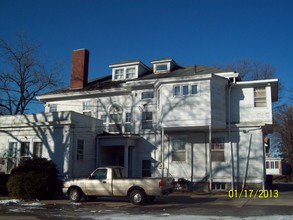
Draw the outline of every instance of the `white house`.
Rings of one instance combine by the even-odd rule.
[[[99,119],[104,123],[98,129],[103,129],[103,133],[98,134],[90,147],[93,153],[92,160],[96,166],[111,165],[124,165],[127,176],[150,176],[171,175],[176,179],[183,177],[194,183],[194,187],[209,189],[225,189],[251,185],[263,187],[265,179],[265,152],[263,140],[266,134],[271,132],[272,118],[272,102],[278,99],[278,79],[247,81],[241,81],[237,72],[229,72],[213,67],[198,65],[183,67],[178,65],[173,59],[167,58],[155,60],[148,66],[138,60],[132,60],[110,64],[111,74],[88,82],[88,70],[89,52],[85,49],[73,50],[71,79],[69,87],[38,96],[45,105],[45,113],[71,111],[90,116],[92,120]],[[82,152],[76,141],[70,149],[74,151],[69,159],[73,166],[78,163],[77,169],[89,161],[84,158],[77,159],[75,155]],[[67,171],[74,176],[80,176],[76,173]],[[88,124],[84,121],[83,125],[87,128]]]
[[[45,113],[25,115],[9,116],[0,116],[0,156],[1,160],[0,167],[0,172],[5,173],[10,173],[11,169],[17,166],[21,160],[34,157],[42,157],[50,159],[56,163],[61,178],[68,176],[79,176],[88,174],[88,170],[95,169],[95,149],[94,147],[96,138],[101,132],[102,121],[71,111],[63,112]],[[80,164],[79,160],[84,160]]]

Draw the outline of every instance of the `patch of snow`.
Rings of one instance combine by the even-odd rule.
[[[18,203],[22,201],[21,200],[15,199],[10,199],[6,200],[0,200],[0,205],[13,205]]]

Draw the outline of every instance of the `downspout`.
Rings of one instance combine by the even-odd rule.
[[[209,188],[211,192],[212,190],[212,168],[211,153],[212,137],[212,133],[211,129],[212,129],[211,127],[213,126],[209,125],[209,171],[210,169],[209,176],[209,180],[210,178],[209,184]]]
[[[164,129],[162,126],[161,143],[162,147],[161,148],[162,152],[161,150],[161,157],[162,171],[162,178],[164,178],[164,168],[165,170],[164,161]]]
[[[231,135],[231,92],[233,85],[234,87],[236,83],[235,76],[233,79],[233,84],[232,82],[229,86],[228,93],[228,137],[230,146],[231,156],[231,188],[233,191],[235,187],[234,184],[234,158],[233,147]]]

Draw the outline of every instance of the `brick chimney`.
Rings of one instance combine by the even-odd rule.
[[[88,73],[89,55],[89,51],[86,49],[79,49],[77,50],[73,50],[72,55],[72,65],[70,83],[70,89],[80,89],[84,88],[87,84],[88,80]]]

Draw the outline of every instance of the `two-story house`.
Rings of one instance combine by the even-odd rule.
[[[278,99],[278,79],[247,81],[241,81],[237,72],[227,72],[221,69],[208,66],[198,65],[184,67],[179,65],[172,58],[165,58],[152,61],[150,67],[138,60],[131,60],[110,64],[112,74],[88,82],[88,72],[89,52],[85,49],[73,50],[71,79],[69,87],[38,96],[39,100],[45,103],[45,113],[54,112],[73,111],[102,121],[101,128],[104,133],[97,133],[89,143],[85,143],[85,148],[79,147],[79,142],[84,141],[81,136],[76,138],[72,148],[70,163],[75,164],[75,169],[92,159],[96,166],[113,165],[120,165],[125,167],[126,175],[144,177],[150,176],[171,175],[176,179],[184,178],[194,183],[198,188],[213,189],[224,189],[253,184],[263,188],[265,179],[265,151],[263,142],[265,135],[271,131],[272,119],[272,102]],[[94,148],[94,157],[77,158],[78,154],[87,155],[82,151],[87,151]],[[91,126],[85,122],[84,127]]]

